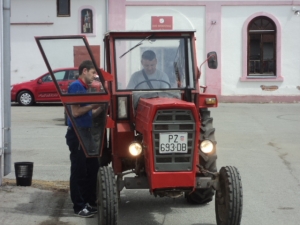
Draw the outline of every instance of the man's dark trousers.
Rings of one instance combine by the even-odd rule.
[[[73,203],[73,207],[75,214],[81,210],[85,207],[86,203],[95,204],[96,198],[96,192],[97,174],[99,166],[98,159],[96,158],[86,158],[83,150],[79,143],[79,141],[73,128],[68,128],[66,136],[66,142],[69,147],[70,153],[71,168],[70,183],[70,189],[71,199]]]

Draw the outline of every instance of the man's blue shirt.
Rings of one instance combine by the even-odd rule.
[[[92,110],[91,110],[86,113],[82,115],[75,118],[74,119],[76,123],[77,127],[88,128],[92,126]],[[76,80],[69,86],[68,91],[69,94],[83,94],[87,93],[87,88],[78,80]],[[68,117],[68,126],[71,127],[72,127],[72,125],[70,120]],[[80,104],[81,107],[88,105],[89,104]]]

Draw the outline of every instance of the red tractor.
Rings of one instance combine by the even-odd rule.
[[[216,159],[217,159],[215,133],[213,126],[213,119],[208,108],[218,106],[216,95],[204,93],[206,88],[199,86],[200,70],[197,65],[195,38],[195,31],[148,31],[146,32],[109,32],[104,36],[105,59],[105,68],[101,69],[95,59],[85,36],[71,36],[35,37],[50,73],[55,83],[63,104],[83,147],[87,157],[98,157],[101,165],[98,174],[98,185],[97,192],[98,200],[99,225],[110,225],[117,224],[118,208],[118,203],[122,189],[148,189],[151,195],[175,198],[184,196],[189,204],[204,204],[212,201],[215,194],[215,204],[216,220],[218,225],[237,225],[241,222],[243,193],[240,175],[237,169],[231,166],[222,167],[217,173]],[[82,57],[82,55],[93,62],[99,75],[100,88],[91,88],[90,92],[83,94],[72,94],[62,93],[52,71],[56,68],[74,66],[75,57]],[[93,125],[88,134],[82,132],[72,115],[70,105],[79,103],[94,103],[101,104],[105,110],[92,121]],[[205,61],[210,69],[217,69],[217,56],[216,52],[209,52]],[[82,51],[81,56],[76,56],[74,49],[80,47]],[[152,58],[145,58],[144,52],[152,53]],[[84,52],[82,46],[86,47]]]

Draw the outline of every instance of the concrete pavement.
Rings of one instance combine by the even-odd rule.
[[[300,188],[300,141],[299,137],[300,125],[300,104],[220,104],[219,108],[211,109],[216,133],[218,156],[218,166],[229,165],[235,166],[241,171],[244,193],[244,206],[242,224],[247,225],[260,224],[271,225],[296,225],[300,220],[299,210]],[[63,119],[63,106],[54,104],[46,104],[30,107],[12,106],[12,173],[4,178],[4,184],[0,189],[0,225],[26,224],[39,225],[46,225],[97,224],[97,218],[82,219],[74,216],[68,190],[69,166],[69,154],[64,137],[66,130]],[[119,212],[119,224],[180,225],[215,225],[214,202],[204,207],[197,207],[186,205],[184,199],[173,200],[166,198],[161,199],[150,196],[147,190],[123,190],[122,194]],[[13,162],[29,161],[34,162],[33,183],[31,187],[16,187]]]

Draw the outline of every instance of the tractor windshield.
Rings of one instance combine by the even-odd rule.
[[[164,37],[157,38],[154,36],[149,36],[144,39],[115,38],[115,57],[116,67],[117,91],[130,90],[132,91],[149,89],[158,90],[176,90],[183,89],[187,87],[194,88],[194,75],[191,45],[191,41],[189,37],[168,38]]]

